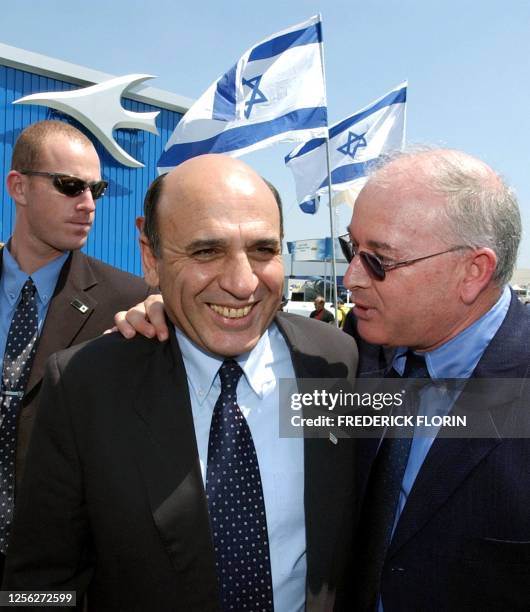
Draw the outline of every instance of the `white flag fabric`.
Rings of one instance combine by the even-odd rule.
[[[165,172],[189,158],[206,153],[224,153],[236,156],[267,146],[277,141],[298,142],[327,134],[327,112],[322,61],[322,31],[320,17],[316,16],[307,21],[275,34],[248,50],[232,68],[212,85],[190,108],[174,130],[158,163],[159,172]]]
[[[370,168],[382,154],[404,147],[405,129],[407,82],[404,82],[385,95],[363,109],[329,128],[330,165],[332,188],[335,191],[350,189],[354,183],[366,182]],[[302,210],[313,215],[318,209],[318,196],[327,193],[328,185],[325,138],[316,138],[300,145],[285,157],[285,163],[293,173],[296,185],[297,199]]]

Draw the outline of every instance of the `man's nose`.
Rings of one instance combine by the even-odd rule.
[[[246,253],[241,253],[229,258],[224,263],[224,268],[220,278],[220,284],[221,288],[230,293],[235,297],[239,299],[247,299],[253,294],[259,284],[259,280]]]
[[[77,197],[76,208],[79,210],[83,210],[91,213],[95,211],[96,207],[95,201],[89,188],[87,188]]]
[[[364,288],[370,285],[372,281],[370,276],[362,262],[361,258],[357,254],[350,263],[345,273],[343,281],[344,287],[350,290],[360,287]]]

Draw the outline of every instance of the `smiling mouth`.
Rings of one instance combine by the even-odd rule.
[[[247,316],[250,312],[254,304],[248,305],[244,307],[240,308],[234,308],[213,304],[209,304],[209,306],[213,311],[222,316],[227,318],[234,319],[241,318]]]

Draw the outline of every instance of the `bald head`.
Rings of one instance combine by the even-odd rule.
[[[385,189],[390,187],[395,188],[396,184],[401,184],[401,189],[406,189],[407,184],[410,190],[422,189],[445,196],[452,194],[472,185],[491,191],[507,189],[501,177],[489,166],[479,159],[461,151],[450,149],[425,149],[402,152],[396,152],[385,160],[374,172],[369,180],[369,184]]]
[[[247,164],[218,154],[192,158],[152,184],[146,199],[144,233],[147,239],[141,241],[143,263],[145,278],[150,285],[159,287],[164,298],[165,309],[171,321],[200,348],[212,354],[225,357],[240,355],[252,349],[274,318],[282,296],[284,274],[281,254],[280,215],[276,200],[269,186]]]
[[[278,210],[280,239],[283,238],[283,227],[282,204],[280,195],[273,185],[261,177],[249,166],[239,160],[227,156],[210,154],[192,158],[181,164],[170,172],[156,178],[147,191],[144,203],[144,233],[155,254],[160,253],[160,234],[158,228],[159,219],[166,211],[172,214],[191,214],[193,203],[222,193],[225,187],[244,197],[264,198],[267,202],[274,201]]]
[[[502,286],[510,280],[516,260],[521,234],[521,223],[519,209],[515,195],[498,174],[482,161],[461,151],[446,149],[433,149],[398,154],[375,172],[365,186],[400,194],[400,199],[415,202],[425,219],[429,219],[436,228],[436,235],[449,245],[461,244],[476,248],[484,247],[492,249],[498,258],[493,281]],[[418,212],[411,209],[411,214]]]

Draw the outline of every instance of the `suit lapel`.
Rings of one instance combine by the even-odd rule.
[[[315,369],[311,360],[304,354],[299,345],[299,340],[301,335],[296,326],[296,321],[291,318],[287,318],[281,314],[277,316],[275,321],[290,350],[296,377],[299,378],[311,378],[316,376]]]
[[[418,475],[399,521],[389,549],[389,557],[396,553],[401,547],[423,527],[466,478],[471,471],[497,446],[502,442],[499,438],[493,437],[488,439],[481,438],[471,439],[437,438],[434,442]],[[496,435],[493,430],[491,434]]]
[[[97,302],[86,291],[98,283],[87,259],[80,252],[74,251],[62,268],[47,314],[41,333],[26,390],[26,395],[30,394],[32,390],[42,379],[47,359],[50,355],[71,345],[74,339],[97,306]],[[71,304],[77,300],[78,308]]]
[[[515,332],[526,313],[520,311],[523,306],[514,296],[505,320],[484,353],[471,378],[450,414],[459,415],[468,414],[466,392],[471,386],[480,382],[486,386],[481,391],[481,406],[474,406],[484,413],[481,430],[484,435],[480,438],[448,438],[436,437],[419,472],[399,521],[389,549],[389,556],[393,555],[422,528],[470,474],[502,441],[503,432],[510,428],[510,420],[520,401],[524,390],[524,384],[517,385],[514,379],[528,376],[528,347],[520,345]],[[505,384],[499,384],[497,379],[507,379]]]
[[[140,431],[144,432],[137,440],[137,462],[143,477],[154,521],[165,548],[177,573],[191,575],[201,584],[201,588],[211,592],[212,602],[217,599],[217,580],[207,504],[199,463],[188,387],[185,369],[175,336],[172,332],[170,341],[159,344],[156,351],[139,380],[134,407],[141,422]]]
[[[334,597],[333,588],[332,568],[342,563],[338,558],[340,539],[347,537],[343,529],[350,529],[353,523],[351,513],[353,506],[353,450],[351,440],[339,440],[338,445],[325,438],[313,439],[304,438],[304,502],[308,569],[307,582],[307,609],[331,609]],[[320,350],[317,342],[305,343],[306,333],[297,327],[297,317],[287,317],[280,315],[275,320],[290,350],[296,378],[334,378],[338,375],[319,354]],[[350,516],[344,516],[345,508],[350,512]]]

